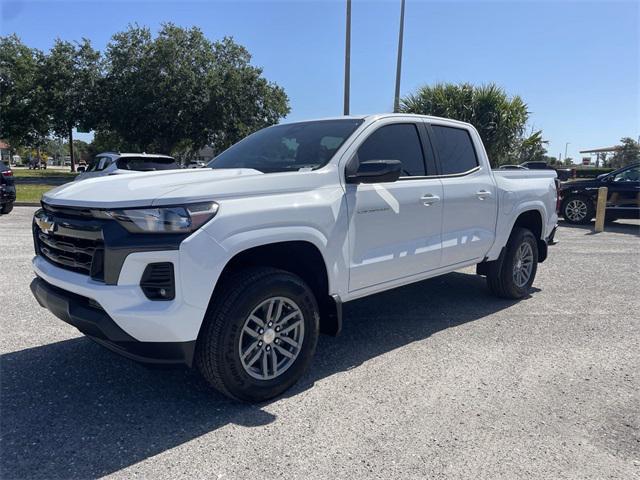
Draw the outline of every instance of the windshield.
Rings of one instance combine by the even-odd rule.
[[[207,166],[215,169],[232,168],[250,168],[266,173],[317,169],[327,164],[338,149],[363,121],[359,119],[339,119],[279,125],[263,129],[247,137],[231,147],[212,160]]]

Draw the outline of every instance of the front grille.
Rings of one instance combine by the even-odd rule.
[[[48,260],[57,265],[70,270],[86,274],[91,274],[93,260],[96,252],[101,246],[98,242],[90,240],[63,236],[47,235],[40,231],[38,233],[39,249],[43,256]]]
[[[101,228],[89,219],[65,216],[48,212],[40,215],[48,221],[44,231],[38,226],[37,217],[34,223],[34,237],[36,252],[48,261],[58,267],[81,274],[90,275],[93,279],[102,281],[104,277],[104,247]],[[36,217],[41,213],[37,212]]]

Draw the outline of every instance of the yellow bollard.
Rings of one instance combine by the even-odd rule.
[[[604,231],[604,227],[608,189],[607,187],[601,187],[598,189],[598,193],[596,213],[595,232],[600,232]]]

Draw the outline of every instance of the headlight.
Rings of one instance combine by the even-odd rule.
[[[135,208],[96,212],[97,216],[115,219],[130,232],[135,233],[189,233],[194,231],[214,217],[218,210],[218,204],[214,202],[197,203],[180,206],[149,208]]]

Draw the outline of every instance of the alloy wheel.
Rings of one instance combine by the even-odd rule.
[[[519,247],[515,256],[515,261],[513,269],[513,278],[514,282],[518,288],[524,287],[530,279],[533,267],[533,251],[531,245],[525,241]]]
[[[588,208],[585,202],[581,200],[574,199],[567,204],[565,208],[565,214],[571,221],[578,222],[582,221],[587,215]]]
[[[271,380],[283,374],[295,361],[300,353],[304,337],[304,319],[300,307],[291,299],[284,297],[271,297],[259,304],[245,320],[239,340],[239,355],[244,370],[252,377],[259,380]]]

